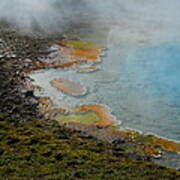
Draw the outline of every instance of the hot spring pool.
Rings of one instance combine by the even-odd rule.
[[[66,70],[58,69],[51,69],[41,72],[32,74],[31,77],[35,80],[35,84],[42,86],[45,90],[42,95],[50,96],[58,107],[69,109],[82,104],[104,104],[110,107],[117,119],[123,121],[123,126],[140,130],[147,133],[152,133],[160,136],[178,141],[180,140],[180,42],[165,42],[157,44],[136,46],[134,45],[124,45],[120,43],[117,43],[111,46],[108,51],[106,56],[102,58],[102,69],[99,71],[91,73],[78,73],[71,69]],[[88,94],[83,97],[74,97],[66,95],[52,87],[49,82],[55,78],[62,78],[75,81],[80,83],[88,89]]]

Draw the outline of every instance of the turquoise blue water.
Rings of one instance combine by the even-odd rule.
[[[180,63],[180,43],[168,42],[145,47],[131,48],[126,49],[115,47],[114,46],[110,56],[111,61],[117,61],[113,67],[113,69],[117,72],[118,80],[111,86],[109,90],[104,93],[104,101],[110,105],[119,118],[123,120],[124,125],[133,128],[142,130],[146,132],[154,133],[161,136],[176,140],[180,140],[180,69],[179,71]],[[119,55],[119,59],[117,49],[125,51],[123,56]]]
[[[51,96],[57,106],[71,109],[75,106],[83,104],[103,104],[109,106],[112,110],[113,114],[117,117],[117,120],[122,121],[123,125],[127,127],[140,130],[146,133],[152,133],[160,136],[179,141],[180,139],[180,42],[165,42],[163,43],[149,46],[143,45],[137,47],[133,45],[129,46],[121,44],[114,45],[108,50],[108,54],[103,59],[101,64],[102,68],[101,70],[93,73],[78,73],[71,69],[66,70],[58,69],[50,69],[43,72],[30,75],[36,80],[34,81],[46,90],[41,94]],[[88,89],[88,95],[80,98],[69,96],[58,91],[52,87],[48,82],[55,78],[62,78],[75,81],[80,83]]]

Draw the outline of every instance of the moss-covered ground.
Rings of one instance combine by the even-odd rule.
[[[101,120],[99,116],[94,112],[86,112],[88,113],[84,113],[76,115],[60,115],[55,118],[58,122],[59,121],[60,124],[68,123],[69,122],[84,123],[84,124],[95,123],[99,122]]]
[[[80,132],[73,132],[70,130],[53,124],[49,122],[32,120],[31,122],[23,122],[16,125],[11,124],[13,120],[1,113],[0,118],[0,179],[16,180],[40,179],[44,180],[49,179],[53,180],[58,179],[62,180],[79,179],[96,180],[100,179],[127,180],[139,179],[144,180],[178,180],[180,177],[180,172],[155,165],[148,162],[133,160],[123,157],[123,152],[115,153],[110,144],[102,143],[95,140],[91,137],[84,137]]]

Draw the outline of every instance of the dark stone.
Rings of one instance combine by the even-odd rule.
[[[32,148],[31,151],[33,153],[37,152],[36,151],[36,149]]]
[[[126,150],[120,147],[116,147],[114,148],[113,149],[113,150],[118,151],[124,151]]]
[[[5,151],[1,149],[0,150],[0,156],[4,154]]]
[[[8,142],[7,143],[8,145],[9,143],[9,145],[18,143],[20,140],[17,138],[9,138]]]
[[[63,160],[63,155],[61,154],[59,154],[55,156],[55,158],[58,162],[59,161]]]
[[[50,151],[42,154],[43,156],[48,157],[52,155],[52,151],[51,153]]]
[[[101,126],[96,126],[98,130],[99,129],[105,129],[105,127]]]
[[[79,172],[75,172],[77,173],[74,173],[74,177],[81,178],[82,177],[80,173]]]
[[[117,139],[112,142],[113,145],[117,145],[124,144],[126,141],[123,139]]]
[[[27,91],[25,94],[26,97],[33,97],[34,96],[34,92],[32,91]]]
[[[125,154],[123,153],[118,152],[114,152],[113,155],[119,157],[125,157]]]
[[[90,135],[85,135],[87,136],[83,135],[85,136],[79,136],[84,139],[91,140],[92,140],[96,138]]]
[[[30,161],[32,157],[30,154],[28,157],[27,155],[24,159],[28,161]]]
[[[155,145],[154,148],[158,149],[162,149],[163,148],[159,145]]]
[[[36,139],[31,139],[29,143],[29,145],[38,144],[40,142]]]
[[[66,163],[68,166],[73,166],[82,164],[84,163],[81,163],[73,161],[70,161]]]
[[[148,156],[142,156],[135,154],[129,153],[125,155],[126,157],[137,160],[147,161],[151,161],[151,158]]]
[[[68,135],[64,134],[63,135],[61,131],[61,135],[57,138],[62,139],[69,139]]]

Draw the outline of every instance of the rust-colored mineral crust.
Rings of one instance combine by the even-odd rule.
[[[98,62],[102,61],[100,59],[101,54],[101,50],[99,49],[94,49],[78,48],[73,48],[70,54],[72,58],[80,58],[85,59],[89,61],[93,61]]]
[[[87,89],[84,87],[79,83],[74,82],[74,81],[67,80],[60,78],[59,79],[55,79],[51,81],[50,82],[51,85],[61,91],[70,95],[75,96],[83,96],[87,93]]]
[[[95,123],[89,123],[88,125],[103,126],[112,126],[117,125],[117,123],[114,118],[114,116],[112,116],[110,110],[106,107],[102,105],[84,105],[76,108],[77,112],[81,112],[82,114],[82,112],[93,111],[100,117],[100,121]],[[86,125],[88,124],[84,124]]]
[[[75,67],[74,67],[77,72],[87,73],[88,72],[93,72],[97,71],[101,69],[101,67],[97,66],[81,67],[80,67],[76,65]]]
[[[180,153],[180,143],[172,141],[166,139],[160,138],[157,137],[153,143],[154,146],[160,146],[165,150],[175,152]]]

